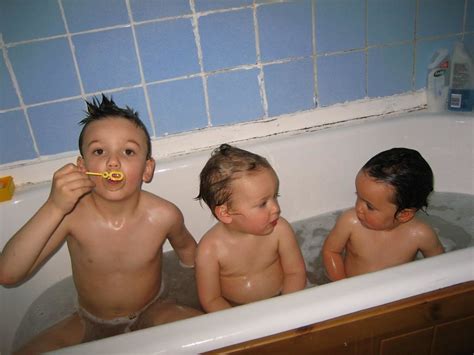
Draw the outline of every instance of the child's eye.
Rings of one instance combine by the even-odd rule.
[[[100,148],[99,149],[95,149],[93,152],[93,154],[99,156],[103,154],[104,152],[104,150]]]
[[[131,149],[126,149],[125,151],[125,155],[130,156],[132,156],[136,153]]]
[[[372,211],[373,209],[374,211],[374,208],[371,204],[367,204],[367,209]]]

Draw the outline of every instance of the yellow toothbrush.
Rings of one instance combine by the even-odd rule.
[[[104,172],[86,172],[87,175],[101,176],[102,177],[105,179],[108,179],[114,181],[119,181],[123,180],[124,176],[123,172],[119,171],[112,171],[108,172],[106,171]]]

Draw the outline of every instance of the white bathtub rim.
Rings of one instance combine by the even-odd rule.
[[[119,354],[196,354],[297,328],[417,295],[474,280],[474,247],[470,247],[441,255],[416,261],[381,271],[347,279],[337,282],[311,288],[292,294],[193,318],[101,340],[57,350],[50,354],[82,354],[86,353],[103,354],[113,352]],[[323,305],[318,305],[318,299],[325,300]],[[387,279],[390,279],[392,287],[387,287]],[[262,314],[261,318],[256,319],[255,314]],[[284,311],[291,308],[291,314]],[[473,268],[465,268],[471,264]]]

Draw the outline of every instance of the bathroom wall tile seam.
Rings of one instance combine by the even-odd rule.
[[[77,79],[79,84],[81,98],[84,99],[85,97],[85,92],[79,66],[77,61],[76,52],[74,48],[74,43],[73,45],[71,34],[69,30],[69,26],[66,17],[62,1],[58,1],[58,3],[60,10],[62,20],[65,27],[66,34],[65,35],[66,38],[72,55],[72,58],[76,74]]]
[[[15,111],[20,110],[23,112],[30,137],[32,141],[33,148],[37,157],[40,158],[39,150],[33,131],[29,117],[27,107],[24,103],[23,97],[15,74],[10,59],[9,59],[6,47],[4,45],[3,37],[0,32],[0,43],[2,47],[2,54],[9,74],[19,102],[19,108],[10,110],[8,111]]]
[[[190,0],[190,4],[192,15],[192,23],[193,33],[195,41],[200,72],[200,73],[197,75],[201,77],[201,81],[203,86],[204,100],[207,122],[207,127],[212,126],[212,121],[210,111],[209,97],[208,88],[208,82],[207,77],[205,74],[202,51],[200,35],[199,28],[199,23],[194,0]]]
[[[413,60],[412,71],[412,75],[411,86],[413,90],[416,86],[416,69],[417,47],[417,31],[420,6],[419,0],[417,0],[416,3],[414,23],[413,30],[413,43],[414,49],[412,55]]]
[[[137,61],[140,78],[140,83],[139,87],[143,87],[144,96],[145,100],[146,107],[149,117],[150,124],[152,129],[151,135],[156,137],[156,129],[154,121],[153,112],[151,108],[150,98],[149,97],[148,88],[146,84],[140,52],[138,47],[138,43],[133,15],[130,4],[130,0],[126,0],[125,2],[127,9],[127,13],[131,26],[132,35],[135,52],[135,54],[137,57]]]
[[[259,81],[260,96],[263,109],[263,117],[266,118],[268,117],[268,102],[264,82],[265,84],[265,75],[263,70],[263,66],[261,58],[260,40],[258,19],[257,12],[257,7],[253,5],[253,13],[252,11],[254,26],[255,43],[256,51],[256,56],[257,64],[259,71],[258,79]]]
[[[368,44],[368,40],[369,22],[368,18],[369,16],[368,11],[369,13],[368,4],[368,0],[365,0],[365,8],[364,15],[365,17],[364,22],[365,26],[364,31],[365,31],[364,40],[364,49],[365,71],[365,97],[369,97],[369,67],[368,50],[369,52]]]

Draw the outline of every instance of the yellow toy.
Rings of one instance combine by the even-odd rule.
[[[108,172],[106,171],[104,172],[86,172],[87,175],[91,175],[100,176],[106,179],[108,179],[112,181],[120,181],[124,179],[124,175],[123,172],[119,171],[112,171]]]

